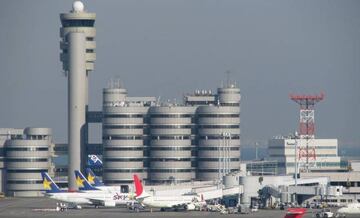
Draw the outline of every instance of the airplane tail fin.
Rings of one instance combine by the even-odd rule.
[[[42,180],[44,189],[46,190],[46,193],[56,193],[63,192],[52,179],[48,174],[48,173],[44,171],[45,172],[41,172]]]
[[[102,167],[103,163],[100,158],[96,155],[88,155],[88,166],[93,167]]]
[[[96,187],[97,186],[102,186],[104,185],[94,173],[90,168],[86,168],[86,173],[88,182],[92,185]]]
[[[81,172],[77,170],[75,170],[75,173],[76,183],[80,191],[81,190],[98,190],[98,189],[92,186],[87,180]]]
[[[133,175],[135,190],[136,198],[144,198],[149,196],[145,191],[142,184],[140,180],[136,174]]]

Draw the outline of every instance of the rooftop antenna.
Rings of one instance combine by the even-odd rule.
[[[114,82],[112,77],[109,82],[109,87],[110,89],[114,88]]]
[[[226,76],[226,81],[227,79],[226,83],[228,84],[226,84],[228,88],[230,85],[230,75],[231,71],[229,70],[228,70],[225,72]]]
[[[120,77],[118,76],[115,77],[115,82],[114,86],[116,86],[113,88],[121,88],[122,86],[121,82],[122,84]]]

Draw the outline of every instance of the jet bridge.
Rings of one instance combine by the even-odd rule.
[[[328,177],[322,177],[307,179],[309,178],[301,178],[297,179],[297,184],[295,187],[295,179],[291,176],[262,176],[242,176],[239,178],[241,186],[243,185],[244,192],[241,197],[241,204],[251,204],[251,198],[257,198],[266,199],[271,197],[273,198],[280,199],[281,202],[287,202],[291,201],[291,196],[297,195],[308,196],[325,195],[328,189],[329,179]]]

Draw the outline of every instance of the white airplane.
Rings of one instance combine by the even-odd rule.
[[[86,168],[86,179],[90,185],[97,189],[105,191],[116,192],[121,192],[121,190],[120,186],[105,186],[94,173],[90,168]],[[85,188],[79,187],[80,190],[86,190]]]
[[[113,186],[104,186],[103,184],[99,186],[93,187],[90,183],[84,176],[81,172],[76,170],[75,172],[76,184],[77,184],[80,191],[88,193],[102,193],[109,194],[112,196],[112,200],[114,200],[116,204],[117,205],[121,205],[130,204],[135,202],[134,198],[134,194],[130,193],[121,193],[119,189],[119,187]]]
[[[137,175],[134,175],[134,182],[136,194],[136,198],[135,199],[141,204],[151,208],[161,208],[161,212],[168,208],[174,209],[178,209],[195,210],[196,206],[205,204],[204,203],[204,201],[197,196],[181,196],[183,195],[175,196],[152,196],[145,192],[145,191],[140,180]]]
[[[68,192],[61,190],[57,185],[46,172],[42,172],[43,186],[46,191],[46,196],[50,197],[50,198],[69,203],[74,206],[83,205],[93,205],[96,207],[100,206],[111,207],[115,207],[116,203],[111,194],[102,192],[94,192],[90,193],[84,192]]]
[[[338,208],[337,215],[341,217],[346,217],[344,216],[349,215],[360,214],[360,203],[351,203],[346,206],[339,209]]]

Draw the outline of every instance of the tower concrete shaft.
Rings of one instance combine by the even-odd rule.
[[[78,32],[73,32],[68,35],[69,51],[69,64],[68,87],[68,141],[69,163],[68,167],[69,187],[70,188],[75,190],[76,186],[74,175],[74,170],[81,170],[84,148],[85,133],[86,127],[86,112],[87,102],[85,93],[87,92],[85,83],[87,82],[87,77],[85,69],[85,55],[83,51],[85,50],[85,38],[84,33]]]
[[[63,64],[63,69],[68,78],[68,165],[68,181],[69,189],[73,190],[77,188],[74,174],[74,170],[81,170],[85,168],[87,154],[86,150],[88,126],[86,120],[86,116],[88,109],[88,72],[94,69],[94,62],[96,58],[95,51],[96,44],[94,40],[96,32],[94,26],[96,14],[92,13],[88,13],[84,11],[84,6],[79,0],[73,3],[73,10],[68,13],[64,13],[60,15],[62,26],[60,33],[61,38],[60,47],[62,51],[60,58]]]

